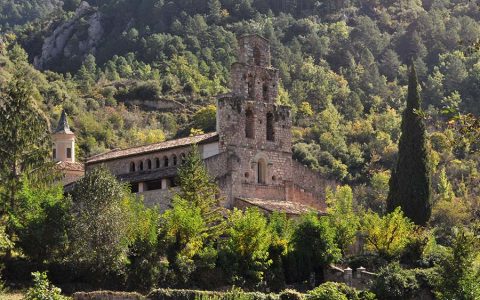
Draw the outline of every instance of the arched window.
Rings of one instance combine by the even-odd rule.
[[[258,160],[257,167],[257,180],[259,184],[265,184],[266,182],[267,165],[265,159],[262,158]]]
[[[184,153],[182,153],[180,154],[181,164],[184,164],[186,160],[186,154]]]
[[[130,171],[131,172],[135,172],[136,168],[135,167],[135,163],[134,162],[130,162],[130,169],[129,167]]]
[[[246,113],[245,128],[245,134],[247,138],[254,138],[254,131],[255,123],[253,111],[251,109],[247,109]]]
[[[174,153],[172,156],[173,167],[174,166],[178,165],[177,164],[177,157]]]
[[[265,83],[264,82],[262,91],[263,99],[264,101],[268,101],[269,99],[269,89],[267,84]]]
[[[261,52],[260,50],[256,45],[253,50],[253,53],[254,63],[256,66],[260,66],[261,64]]]
[[[274,118],[273,114],[269,112],[266,117],[266,137],[268,141],[274,141]]]
[[[143,161],[140,161],[139,166],[139,170],[142,171],[144,170],[144,166]]]
[[[164,167],[168,167],[169,165],[169,158],[166,156],[165,155],[163,159],[164,161]]]
[[[160,159],[159,158],[155,158],[155,168],[158,168],[156,169],[160,168]]]
[[[152,167],[152,163],[150,159],[147,159],[147,168],[149,171]]]
[[[255,88],[254,90],[255,81],[252,75],[249,75],[247,84],[248,86],[248,97],[252,99],[255,97]]]

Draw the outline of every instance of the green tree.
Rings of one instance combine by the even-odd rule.
[[[168,262],[168,269],[167,284],[171,285],[184,286],[189,282],[191,274],[195,271],[201,252],[204,248],[207,237],[207,225],[202,216],[201,210],[199,206],[194,205],[186,200],[176,197],[173,201],[173,207],[165,212],[161,217],[160,222],[159,238],[160,240],[159,246],[163,248],[163,252]]]
[[[207,225],[206,231],[208,239],[215,241],[222,231],[223,223],[223,218],[220,212],[221,210],[218,197],[219,191],[218,187],[212,178],[210,177],[199,152],[197,146],[192,146],[191,150],[188,152],[182,165],[178,170],[178,174],[180,189],[174,198],[183,200],[193,206],[199,209],[202,218]]]
[[[415,68],[412,64],[410,73],[407,102],[407,106],[404,112],[402,122],[402,132],[399,143],[399,149],[397,165],[393,171],[390,180],[390,188],[387,200],[387,210],[391,212],[397,207],[401,207],[407,217],[411,218],[417,225],[425,225],[429,219],[431,214],[431,173],[429,147],[425,126],[422,116]]]
[[[326,201],[328,206],[327,211],[330,223],[335,230],[335,241],[344,255],[348,248],[348,247],[354,243],[359,225],[359,218],[353,210],[353,196],[352,189],[347,185],[345,186],[337,186],[335,193],[328,191]]]
[[[78,71],[76,75],[77,80],[80,85],[80,89],[85,93],[89,93],[91,89],[95,83],[97,78],[97,68],[95,60],[95,58],[93,55],[89,54],[86,58],[84,62]]]
[[[312,273],[314,273],[321,278],[323,273],[323,268],[329,264],[337,261],[341,256],[341,252],[335,243],[335,230],[330,225],[327,217],[318,217],[315,213],[311,212],[302,216],[294,231],[291,243],[292,250],[291,254],[294,261],[294,270],[292,270],[296,276],[298,280],[305,280],[309,278]]]
[[[368,212],[363,216],[361,226],[362,233],[366,240],[365,247],[367,251],[372,251],[383,257],[390,258],[400,255],[407,245],[409,241],[409,237],[413,236],[415,225],[407,218],[403,214],[400,208],[396,208],[394,211],[382,217],[377,214],[372,212]]]
[[[165,269],[158,250],[158,239],[160,214],[157,207],[150,208],[146,208],[142,201],[136,201],[131,203],[129,214],[129,219],[133,221],[130,227],[130,236],[133,241],[130,245],[129,250],[127,270],[128,279],[127,286],[134,290],[149,291],[158,285],[162,277],[165,273]]]
[[[218,0],[209,0],[208,3],[208,10],[209,8],[208,18],[212,23],[216,24],[220,22],[222,18],[222,11],[221,2]]]
[[[34,98],[34,90],[31,83],[23,72],[18,72],[8,83],[1,88],[0,101],[0,154],[2,158],[0,162],[0,182],[3,187],[0,191],[1,207],[0,216],[15,215],[17,208],[17,202],[18,194],[22,187],[21,182],[22,178],[28,178],[33,182],[41,182],[47,179],[46,174],[52,174],[49,170],[51,166],[50,161],[51,142],[47,118],[38,106]],[[7,234],[12,237],[12,224],[7,225]]]
[[[133,240],[132,231],[137,225],[131,214],[132,203],[138,201],[126,185],[119,183],[115,177],[105,168],[101,167],[90,171],[82,179],[78,181],[72,193],[71,222],[69,233],[70,243],[70,263],[80,270],[93,274],[92,281],[99,283],[107,279],[106,275],[114,275],[123,272],[127,261],[128,247]]]
[[[436,267],[438,274],[435,284],[435,292],[437,297],[442,300],[452,299],[469,300],[480,299],[480,282],[478,279],[480,275],[480,268],[474,264],[475,260],[478,256],[480,245],[479,237],[464,229],[459,229],[456,233],[454,238],[444,257],[441,260]]]
[[[294,222],[290,219],[289,219],[285,213],[277,212],[273,212],[269,217],[268,227],[271,233],[272,241],[269,250],[269,256],[272,262],[266,274],[267,285],[273,290],[278,291],[285,289],[286,278],[284,266],[287,264],[287,256],[290,249],[289,245],[291,240],[294,228]]]
[[[443,167],[440,172],[438,186],[439,201],[452,201],[455,197],[452,187],[448,179],[446,174],[445,167]]]
[[[403,269],[398,262],[394,262],[381,268],[376,278],[373,283],[372,290],[379,299],[393,300],[416,299],[420,289],[419,283],[417,281],[414,271]]]
[[[268,228],[266,219],[258,209],[254,208],[248,208],[245,212],[235,209],[230,213],[227,221],[226,238],[222,241],[221,250],[221,261],[224,271],[229,275],[232,282],[244,286],[255,286],[263,280],[265,272],[272,262],[269,258],[269,248],[271,244],[271,233]]]
[[[192,126],[193,128],[202,130],[204,132],[211,132],[215,131],[216,127],[216,106],[214,105],[208,105],[204,107],[195,112],[192,119]]]
[[[46,186],[32,186],[28,181],[28,179],[24,179],[22,183],[22,189],[19,194],[18,201],[18,212],[14,217],[15,231],[18,237],[17,244],[25,255],[35,262],[39,263],[50,262],[63,258],[66,253],[68,239],[67,236],[67,230],[69,219],[69,211],[70,205],[69,201],[65,200],[63,194],[63,186],[59,184]]]

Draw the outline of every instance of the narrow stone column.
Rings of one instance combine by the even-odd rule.
[[[362,271],[363,273],[366,269],[365,268],[361,266],[362,267],[357,268],[356,271],[356,277],[357,279],[361,279],[362,277]]]
[[[138,187],[139,194],[140,193],[144,192],[144,187],[145,189],[144,184],[143,182],[139,182]]]
[[[168,180],[165,178],[164,177],[161,181],[161,186],[162,190],[164,190],[168,189]]]
[[[345,282],[348,286],[352,286],[352,269],[348,267],[344,270],[344,278]]]

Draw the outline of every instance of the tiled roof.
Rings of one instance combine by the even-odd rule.
[[[84,171],[84,166],[82,163],[74,162],[58,161],[56,164],[57,169],[61,170],[80,171]]]
[[[67,115],[65,111],[66,110],[62,110],[61,116],[58,124],[56,129],[55,129],[54,133],[73,134],[73,133],[70,129],[68,122]]]
[[[300,203],[287,201],[277,200],[268,200],[253,198],[237,198],[237,200],[245,203],[249,206],[254,206],[260,208],[269,212],[273,212],[277,211],[284,212],[289,215],[300,215],[311,211],[315,211],[321,214],[325,213],[320,211],[309,206]]]
[[[126,149],[114,150],[88,158],[86,164],[95,163],[115,159],[154,152],[178,147],[204,143],[218,141],[218,133],[214,132],[200,135],[167,141],[153,144],[129,148]]]

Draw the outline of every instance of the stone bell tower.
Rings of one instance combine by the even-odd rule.
[[[232,193],[231,198],[242,197],[274,198],[278,199],[282,195],[271,195],[271,191],[283,185],[285,180],[290,180],[291,152],[291,121],[290,108],[277,104],[279,78],[277,69],[271,66],[270,46],[268,40],[258,35],[249,35],[238,38],[238,61],[231,66],[231,94],[218,97],[217,110],[217,130],[219,134],[219,147],[221,152],[229,152],[231,157],[237,157],[231,162],[232,174]]]
[[[54,145],[53,144],[52,155],[54,162],[75,162],[75,134],[71,131],[68,123],[67,116],[65,110],[63,110],[57,127],[53,133],[52,137]]]

